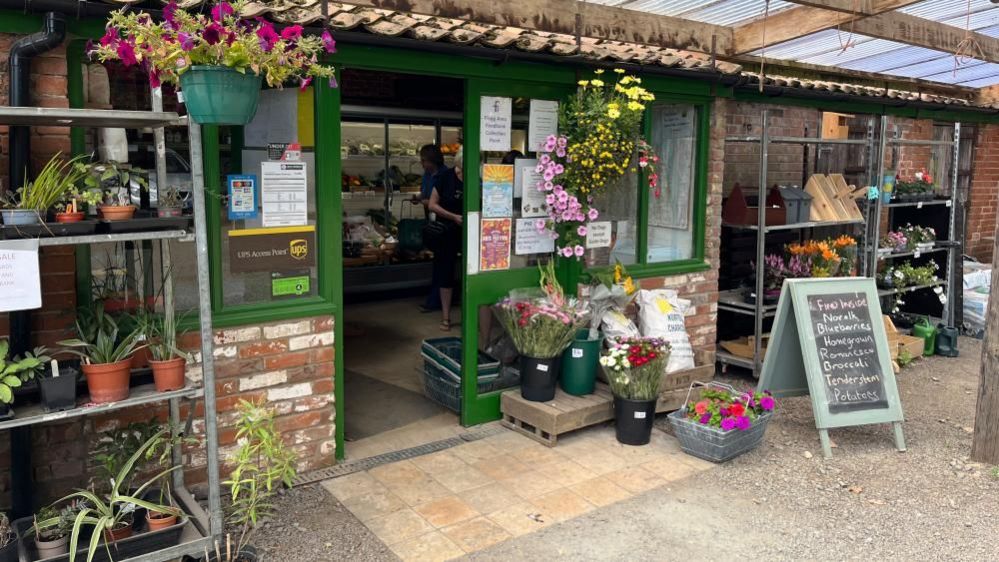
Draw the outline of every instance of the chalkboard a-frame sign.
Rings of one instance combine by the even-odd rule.
[[[906,450],[902,429],[903,413],[890,359],[890,354],[875,283],[869,278],[788,279],[783,285],[771,335],[758,386],[759,390],[769,390],[777,397],[810,395],[824,456],[830,458],[832,454],[828,433],[829,428],[892,422],[897,450]]]

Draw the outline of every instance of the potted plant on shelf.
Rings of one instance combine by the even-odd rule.
[[[615,418],[615,429],[617,440],[621,443],[629,445],[645,445],[650,441],[660,386],[670,354],[670,344],[661,338],[640,338],[623,338],[614,343],[603,355],[600,360],[606,374],[613,395]]]
[[[131,368],[131,359],[134,352],[144,346],[140,341],[140,333],[137,329],[124,333],[120,332],[117,322],[98,307],[92,311],[82,310],[78,312],[76,323],[77,338],[58,342],[67,348],[66,352],[79,356],[82,361],[81,368],[86,379],[91,401],[98,404],[119,401],[128,397]]]
[[[125,164],[110,161],[84,164],[80,167],[85,170],[84,185],[87,191],[96,193],[100,198],[97,207],[99,215],[106,221],[118,221],[131,219],[135,213],[136,207],[132,202],[132,189],[148,189],[148,183],[146,179],[144,170]]]
[[[18,562],[17,535],[10,523],[6,513],[0,512],[0,562]]]
[[[34,516],[32,528],[34,540],[39,559],[44,559],[68,553],[68,545],[75,517],[72,506],[67,506],[61,510],[51,506],[45,506]]]
[[[88,490],[79,490],[60,499],[57,503],[79,500],[85,503],[75,517],[69,543],[69,562],[75,562],[78,548],[84,527],[89,527],[93,532],[86,552],[87,562],[92,562],[102,541],[108,558],[112,558],[110,544],[129,537],[133,534],[134,516],[137,509],[142,508],[150,512],[181,514],[180,510],[172,506],[159,504],[143,499],[145,493],[165,476],[180,468],[176,466],[162,471],[134,489],[130,491],[136,465],[168,430],[160,430],[143,444],[130,456],[111,480],[111,487],[109,493],[104,495]]]
[[[79,158],[68,161],[62,161],[61,153],[57,153],[46,164],[35,178],[13,193],[9,192],[0,199],[0,215],[6,225],[30,225],[42,222],[47,212],[70,191],[83,176],[76,164]]]
[[[148,70],[151,84],[172,83],[180,85],[188,113],[195,122],[205,124],[245,125],[251,121],[256,111],[262,77],[270,87],[279,88],[289,82],[297,82],[304,90],[314,78],[329,80],[332,87],[336,85],[334,67],[319,63],[319,56],[335,52],[335,42],[329,30],[324,30],[321,36],[306,36],[301,25],[291,25],[278,32],[272,24],[260,18],[252,19],[240,17],[247,2],[219,2],[207,10],[199,7],[198,12],[187,12],[172,1],[164,8],[162,20],[155,20],[144,12],[124,9],[110,14],[104,37],[93,51],[101,61],[117,60],[128,66],[141,65]]]
[[[237,407],[236,440],[241,444],[230,461],[233,467],[228,479],[224,484],[229,487],[232,500],[232,506],[228,521],[239,532],[235,546],[228,535],[224,547],[216,542],[214,552],[206,548],[204,561],[209,562],[257,562],[256,550],[248,544],[259,521],[273,513],[272,500],[280,486],[290,486],[296,475],[296,455],[284,442],[275,425],[273,409],[241,399]]]
[[[102,200],[102,194],[100,190],[86,189],[79,189],[75,184],[72,189],[66,192],[61,200],[54,205],[54,220],[58,223],[74,223],[82,221],[86,218],[85,209],[96,207]]]
[[[689,391],[686,403],[681,409],[669,414],[668,418],[684,453],[714,462],[723,462],[749,451],[759,445],[776,406],[774,398],[767,392],[739,392],[730,385],[716,382],[705,383],[693,382],[690,391],[697,386],[703,387],[696,402],[691,403]]]
[[[178,217],[182,216],[183,204],[179,188],[175,186],[171,186],[161,193],[158,193],[157,210],[157,216],[161,218],[168,217]]]
[[[520,356],[521,394],[525,400],[545,402],[554,398],[559,372],[561,354],[570,344],[576,332],[582,325],[585,318],[574,299],[566,299],[555,276],[553,261],[549,261],[545,266],[540,266],[542,291],[541,295],[516,291],[495,306],[496,315],[510,336]]]
[[[9,339],[0,340],[0,420],[12,418],[14,413],[11,407],[14,400],[14,389],[19,388],[25,382],[33,378],[36,371],[43,367],[48,358],[44,348],[38,348],[33,352],[26,353],[23,357],[19,356],[8,361]]]
[[[174,314],[168,310],[160,317],[149,314],[141,314],[139,324],[148,346],[151,356],[149,363],[152,370],[156,389],[160,392],[180,389],[185,386],[185,370],[188,359],[188,354],[178,348],[176,323]]]

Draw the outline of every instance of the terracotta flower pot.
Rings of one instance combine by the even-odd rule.
[[[68,550],[69,534],[65,536],[51,540],[43,540],[36,537],[35,543],[39,559],[45,559],[69,553]]]
[[[157,216],[161,218],[172,217],[180,217],[182,214],[182,209],[178,207],[166,207],[162,208],[157,208]]]
[[[133,528],[131,522],[128,523],[116,528],[104,530],[104,538],[106,542],[111,543],[119,541],[132,536],[133,532]]]
[[[185,371],[186,361],[182,356],[163,361],[150,360],[149,363],[152,369],[156,390],[162,392],[180,389],[185,386]]]
[[[98,209],[103,219],[110,221],[130,220],[134,215],[136,208],[134,205],[117,206],[107,205],[101,205]]]
[[[146,517],[146,521],[149,528],[149,532],[153,532],[175,525],[177,522],[178,517],[174,514],[167,514],[151,512],[147,512]]]
[[[139,349],[133,354],[131,362],[131,369],[136,370],[142,369],[150,367],[153,359],[152,352],[148,346]]]
[[[56,212],[54,216],[55,222],[60,223],[74,223],[82,221],[86,215],[82,212],[78,211],[79,212]]]
[[[91,402],[100,404],[122,400],[129,396],[129,385],[131,370],[131,357],[115,363],[105,364],[83,364],[81,367],[85,375]]]

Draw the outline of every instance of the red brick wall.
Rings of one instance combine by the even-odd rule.
[[[972,156],[972,177],[967,206],[966,239],[965,252],[986,263],[992,262],[997,222],[997,196],[999,196],[999,124],[978,125],[976,133],[975,150]]]
[[[737,102],[728,102],[725,111],[724,133],[728,136],[757,136],[761,133],[763,109],[769,110],[768,135],[773,136],[789,136],[794,137],[815,136],[817,128],[821,126],[821,115],[816,109]],[[736,183],[742,186],[758,187],[760,168],[760,143],[741,142],[724,144],[724,169],[723,173],[724,193],[728,194]],[[803,185],[802,173],[805,150],[803,146],[788,144],[770,144],[768,151],[768,166],[767,185]]]
[[[333,317],[326,316],[218,330],[215,334],[215,364],[220,458],[224,461],[237,447],[234,425],[238,400],[263,401],[276,412],[278,428],[285,440],[298,453],[298,470],[308,472],[334,463],[335,439]],[[94,475],[86,459],[99,433],[151,418],[168,419],[165,403],[147,407],[139,407],[57,424],[33,427],[33,468],[38,502],[56,499],[71,489],[85,485]],[[207,460],[204,445],[204,401],[198,400],[193,428],[202,445],[184,449],[185,474],[190,485],[206,481]],[[7,433],[0,433],[0,509],[9,505],[10,479],[10,457]],[[195,353],[195,361],[188,368],[188,379],[201,384],[200,353]],[[190,349],[196,349],[200,342],[198,332],[183,335],[182,343]],[[182,418],[186,420],[187,405],[182,408]],[[223,465],[223,476],[228,472]]]

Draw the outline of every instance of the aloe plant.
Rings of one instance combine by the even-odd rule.
[[[110,531],[120,527],[131,519],[136,508],[144,508],[153,512],[177,515],[182,515],[181,511],[175,507],[162,505],[142,499],[144,493],[154,484],[180,467],[176,466],[162,471],[151,478],[130,494],[123,492],[132,481],[131,475],[138,461],[146,455],[149,450],[160,443],[167,430],[162,430],[150,438],[137,450],[130,457],[111,481],[111,491],[105,497],[88,490],[79,490],[60,499],[57,503],[78,500],[85,501],[85,505],[76,515],[70,536],[70,562],[75,562],[83,527],[90,526],[93,530],[86,553],[88,562],[92,562],[105,531]],[[105,539],[104,545],[108,558],[113,560],[109,545]],[[43,527],[56,523],[51,521],[42,521],[38,524]]]
[[[138,329],[122,334],[115,320],[100,309],[96,309],[92,312],[80,311],[76,321],[77,338],[60,341],[59,344],[66,347],[65,351],[81,358],[85,363],[96,364],[107,364],[119,362],[130,357],[136,351],[145,346],[141,339],[142,334]]]
[[[62,153],[57,153],[46,164],[34,179],[17,190],[13,196],[7,196],[4,203],[9,207],[25,210],[32,210],[42,214],[57,203],[68,193],[75,189],[76,184],[85,177],[86,171],[79,161],[82,157],[74,158],[68,161],[62,161]]]

